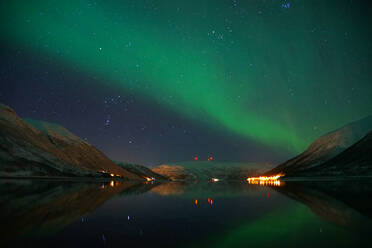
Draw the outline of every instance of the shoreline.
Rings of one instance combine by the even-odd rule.
[[[372,179],[372,176],[323,176],[325,177],[320,176],[314,177],[286,177],[278,180],[285,182],[310,182],[329,181],[346,181],[365,180]]]
[[[50,181],[61,181],[84,182],[108,182],[112,181],[125,182],[137,182],[141,183],[146,181],[139,180],[135,180],[118,178],[106,178],[84,177],[57,177],[35,176],[22,176],[18,177],[14,176],[0,176],[0,180],[27,180]],[[365,180],[372,179],[372,176],[340,176],[342,177],[333,176],[321,177],[291,177],[279,179],[279,181],[288,182],[316,182],[339,181],[361,181]],[[157,182],[163,182],[192,183],[192,181],[174,180],[169,181],[157,180]],[[223,180],[226,182],[239,182],[239,180]],[[247,181],[243,180],[240,182],[244,183]]]
[[[49,181],[47,180],[54,181],[67,181],[88,182],[108,182],[112,181],[131,182],[144,182],[146,181],[138,180],[130,180],[119,178],[104,178],[84,177],[55,177],[35,176],[23,176],[19,177],[11,176],[0,176],[0,180],[32,180]]]

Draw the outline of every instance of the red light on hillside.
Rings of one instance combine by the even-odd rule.
[[[208,161],[212,161],[213,159],[213,157],[211,155],[208,159]]]
[[[197,161],[198,159],[198,157],[196,155],[194,158],[194,161]]]

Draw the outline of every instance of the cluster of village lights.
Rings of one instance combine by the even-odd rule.
[[[277,174],[279,175],[269,176],[250,177],[249,177],[245,180],[250,184],[255,184],[263,186],[280,186],[284,183],[279,180],[280,177],[284,176],[284,174]]]

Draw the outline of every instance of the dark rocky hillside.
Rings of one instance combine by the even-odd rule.
[[[308,170],[303,171],[298,175],[309,176],[372,176],[372,132],[371,132],[365,136],[365,137],[355,144],[350,147],[340,154],[328,161],[323,164]]]
[[[288,176],[300,173],[302,171],[311,169],[323,164],[329,160],[335,157],[357,142],[372,130],[372,116],[368,116],[368,117],[344,126],[334,131],[320,137],[311,144],[303,153],[281,164],[268,172],[264,173],[266,175],[271,175],[283,173]]]
[[[144,180],[140,177],[117,165],[96,148],[73,134],[66,129],[58,125],[50,123],[33,120],[25,121],[17,115],[15,111],[6,105],[0,104],[0,176],[5,177],[62,176],[104,176],[113,173],[127,179],[136,180]],[[105,170],[105,174],[100,173]]]

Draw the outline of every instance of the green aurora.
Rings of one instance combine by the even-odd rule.
[[[244,137],[266,145],[276,147],[293,152],[301,151],[317,136],[349,122],[371,114],[372,99],[371,72],[368,68],[368,59],[371,55],[371,43],[364,31],[369,25],[356,15],[357,11],[339,1],[328,2],[318,1],[293,1],[290,8],[281,8],[280,1],[267,3],[260,1],[247,1],[237,6],[231,5],[231,1],[124,1],[89,1],[85,0],[67,1],[11,1],[1,3],[1,25],[2,39],[9,45],[16,45],[37,56],[47,56],[84,73],[102,78],[102,87],[115,87],[119,91],[131,90],[147,99],[159,103],[178,114],[183,115],[204,126]]]

